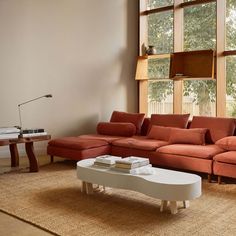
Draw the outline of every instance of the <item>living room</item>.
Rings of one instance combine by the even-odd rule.
[[[235,85],[236,65],[235,54],[236,21],[235,17],[236,5],[235,0],[196,0],[192,1],[174,0],[139,0],[96,1],[92,0],[50,0],[46,1],[34,0],[4,0],[0,2],[1,34],[1,78],[3,86],[1,86],[1,127],[21,126],[22,129],[42,128],[54,139],[95,133],[99,122],[108,122],[114,111],[121,111],[129,113],[144,113],[146,117],[156,114],[190,114],[190,121],[195,116],[204,116],[230,118],[235,117]],[[94,196],[88,197],[80,192],[80,183],[76,176],[75,163],[56,156],[51,164],[47,150],[48,141],[34,142],[34,150],[39,163],[39,172],[29,173],[29,165],[24,144],[18,144],[19,166],[11,168],[11,156],[8,146],[0,146],[0,169],[1,191],[5,198],[2,204],[9,200],[9,209],[1,208],[0,221],[3,225],[0,234],[17,235],[91,235],[190,235],[233,235],[236,231],[233,223],[236,217],[234,212],[236,184],[235,179],[225,178],[222,185],[217,183],[217,175],[212,175],[212,180],[209,184],[206,173],[195,173],[203,178],[202,196],[191,202],[191,206],[187,209],[180,208],[178,214],[172,215],[168,212],[159,213],[160,201],[129,190],[115,190],[97,191]],[[176,72],[177,78],[170,78],[170,54],[176,52],[190,51],[213,50],[215,54],[212,58],[211,76],[187,76]],[[21,106],[21,118],[17,105],[46,94],[53,94],[51,99],[41,99]],[[147,45],[154,45],[155,50],[147,55]],[[27,206],[24,200],[24,189],[28,191]],[[77,207],[72,201],[82,202]],[[206,221],[205,214],[212,220]],[[8,191],[11,196],[6,200]],[[24,184],[30,182],[33,187]],[[141,62],[141,70],[137,65]],[[228,216],[222,216],[226,211]]]

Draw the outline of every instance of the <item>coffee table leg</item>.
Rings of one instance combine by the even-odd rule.
[[[183,204],[184,208],[189,208],[190,204],[190,202],[188,201],[183,201]]]
[[[177,201],[170,201],[170,206],[171,214],[176,214],[178,212],[177,205]]]
[[[86,182],[82,181],[81,190],[82,193],[86,193]]]
[[[168,201],[164,200],[162,200],[161,203],[160,212],[162,212],[167,209]]]
[[[92,194],[93,192],[93,187],[92,183],[90,183],[86,182],[86,193],[88,194]]]
[[[33,142],[27,142],[29,143],[25,143],[25,147],[26,151],[29,161],[30,168],[30,172],[38,172],[39,168],[38,166],[38,162],[36,157],[34,153]]]
[[[14,144],[9,144],[9,147],[11,155],[11,167],[18,167],[19,165],[19,155],[17,147],[17,144],[13,143]]]

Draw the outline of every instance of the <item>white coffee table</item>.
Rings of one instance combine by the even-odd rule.
[[[107,168],[97,168],[93,166],[94,160],[96,159],[88,159],[77,162],[77,176],[82,182],[82,186],[81,191],[89,194],[93,193],[93,184],[103,185],[109,187],[118,188],[136,191],[140,192],[147,195],[161,200],[161,205],[160,212],[164,211],[170,202],[170,209],[172,214],[176,214],[178,210],[177,209],[177,201],[183,202],[184,208],[189,207],[189,201],[198,197],[201,196],[201,177],[198,175],[158,168],[151,167],[154,173],[150,175],[133,175],[111,170]]]

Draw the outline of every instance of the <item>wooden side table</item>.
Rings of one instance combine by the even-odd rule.
[[[29,160],[29,164],[30,172],[38,172],[39,170],[38,161],[36,156],[35,156],[33,144],[34,142],[50,140],[51,139],[51,135],[44,135],[42,136],[29,137],[25,138],[11,139],[0,140],[0,146],[5,146],[9,145],[9,147],[11,155],[11,165],[12,167],[16,167],[19,166],[19,155],[17,147],[17,144],[24,143],[25,143],[25,149]]]

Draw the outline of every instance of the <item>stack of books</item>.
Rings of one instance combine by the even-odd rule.
[[[0,127],[0,139],[18,139],[18,137],[20,133],[20,129],[16,127]]]
[[[137,173],[140,168],[147,167],[151,167],[151,165],[148,158],[136,157],[130,156],[116,161],[115,164],[115,165],[112,169],[116,171],[119,171],[127,173],[133,174]]]
[[[22,130],[21,135],[21,137],[31,137],[40,136],[47,135],[47,132],[44,131],[44,129],[40,128],[36,129],[28,129]]]
[[[108,155],[102,155],[104,156],[100,156],[96,157],[95,161],[94,162],[94,166],[97,167],[104,167],[109,168],[115,166],[116,161],[121,160],[121,157]]]

